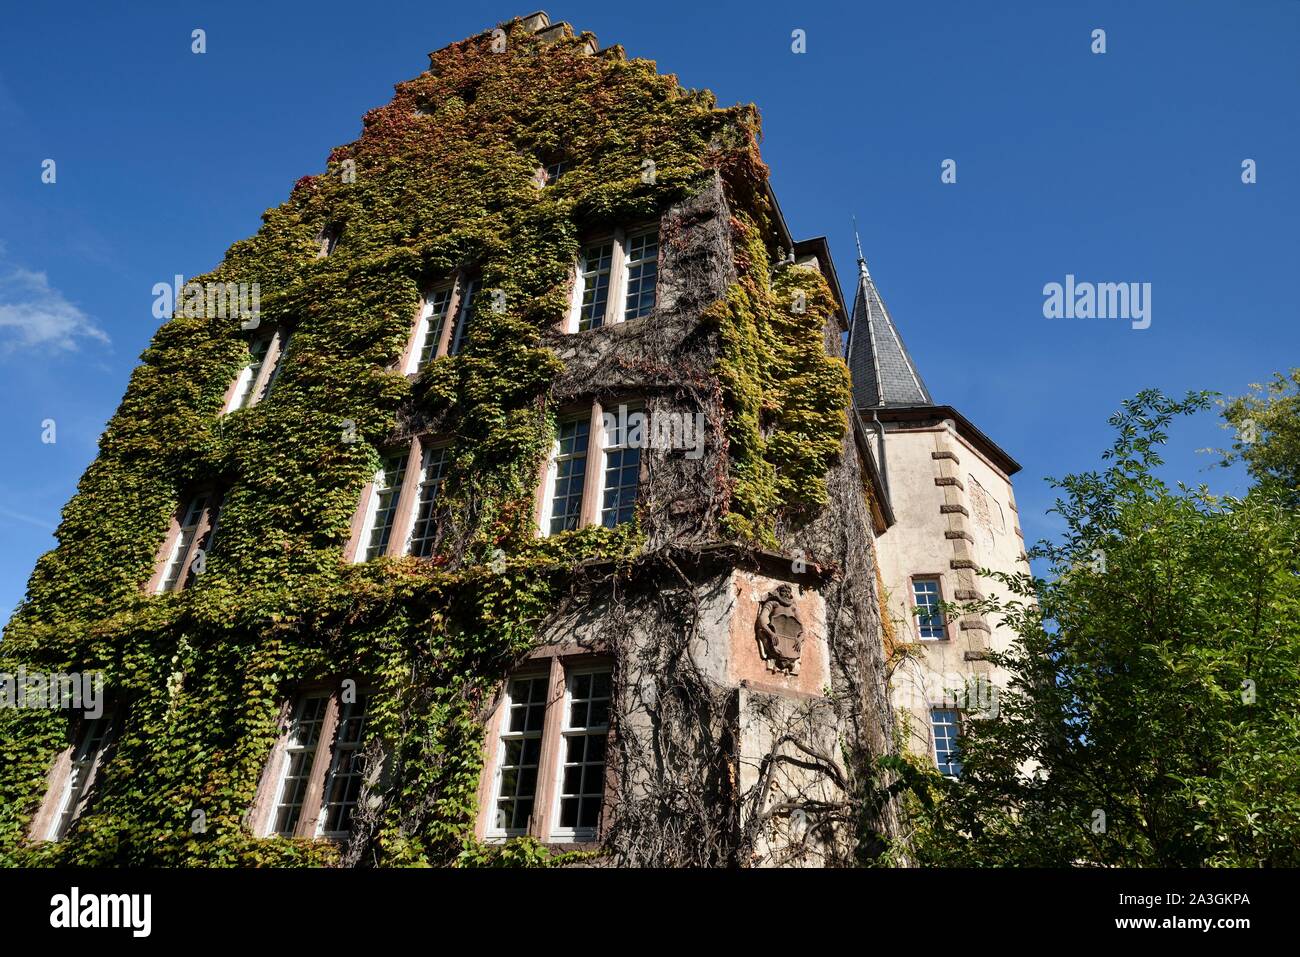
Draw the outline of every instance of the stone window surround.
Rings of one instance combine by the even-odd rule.
[[[953,622],[949,620],[950,615],[942,614],[944,636],[940,638],[921,638],[919,625],[920,617],[913,612],[916,607],[915,600],[915,582],[919,580],[933,580],[938,582],[940,602],[945,602],[950,600],[943,576],[940,572],[917,572],[910,575],[908,579],[908,603],[907,608],[910,621],[910,629],[916,640],[925,644],[951,641],[953,637],[952,630]]]
[[[400,557],[406,554],[406,547],[414,527],[416,501],[422,473],[425,453],[429,450],[451,446],[450,440],[427,434],[411,436],[407,447],[406,465],[394,515],[393,527],[383,556]],[[351,524],[349,539],[344,551],[344,560],[347,564],[356,562],[362,542],[368,532],[367,523],[370,501],[375,492],[375,483],[373,477],[365,484]],[[390,448],[390,453],[400,453],[400,447]]]
[[[276,837],[272,832],[282,780],[286,768],[287,746],[295,707],[300,699],[320,694],[327,698],[326,710],[315,749],[308,785],[293,837],[342,843],[347,839],[317,832],[323,807],[327,778],[333,762],[334,746],[341,710],[341,679],[304,682],[281,702],[277,725],[278,735],[265,764],[252,805],[245,817],[245,824],[257,838]],[[367,687],[359,682],[356,690],[358,695],[370,691]]]
[[[600,329],[623,322],[626,305],[626,251],[629,238],[651,231],[658,233],[661,227],[658,220],[647,220],[611,230],[595,231],[584,236],[580,244],[579,253],[571,268],[569,279],[568,309],[561,331],[566,334],[575,335],[598,331],[594,329],[578,331],[578,316],[581,304],[580,291],[581,249],[593,244],[608,241],[613,243],[609,282],[603,322]],[[662,238],[658,236],[659,261],[662,265]]]
[[[166,536],[156,558],[154,571],[144,588],[146,594],[158,594],[182,530],[181,523],[192,502],[200,496],[207,495],[210,499],[203,512],[193,538],[183,556],[179,556],[182,570],[190,567],[202,545],[208,543],[216,529],[223,495],[215,485],[202,485],[192,490],[182,501],[172,516]],[[175,586],[170,590],[174,592],[185,590],[188,573],[182,572]]]
[[[270,337],[267,351],[256,376],[250,386],[247,400],[239,409],[247,409],[259,404],[271,381],[276,375],[290,336],[290,331],[282,326],[277,326],[267,331],[261,331],[249,340],[250,344],[260,338]],[[231,406],[239,390],[239,385],[248,365],[244,365],[230,384],[223,399],[221,416],[227,415],[234,411]]]
[[[74,756],[87,732],[90,719],[83,715],[73,717],[69,735],[70,741],[56,756],[47,775],[45,794],[38,810],[28,825],[28,839],[34,842],[55,841],[62,838],[50,836],[50,832],[61,816],[67,789],[73,769]],[[106,754],[111,748],[120,731],[120,713],[110,706],[105,706],[102,719],[111,722],[106,738],[94,755],[82,795],[91,795]]]
[[[556,420],[579,417],[590,408],[590,422],[582,504],[579,516],[579,528],[600,523],[603,492],[605,438],[604,427],[604,405],[594,398],[589,405],[579,402],[560,407],[556,412]],[[535,522],[539,538],[548,536],[547,524],[555,479],[553,472],[554,454],[554,449],[544,458],[540,469],[535,500]],[[645,401],[636,395],[610,402],[611,409],[615,415],[619,405],[626,405],[630,411],[640,411],[648,415]],[[648,456],[642,454],[640,464],[639,489],[643,489],[648,476]]]
[[[614,660],[608,653],[572,644],[556,644],[534,649],[502,683],[485,726],[485,752],[478,792],[478,817],[474,834],[481,841],[500,842],[510,838],[491,832],[501,754],[500,737],[505,716],[509,681],[519,678],[546,676],[548,680],[546,706],[533,811],[526,834],[541,842],[573,850],[596,846],[608,828],[615,785],[614,762],[608,759],[617,733],[611,716],[606,748],[605,783],[600,825],[591,841],[573,840],[554,835],[559,807],[559,769],[562,763],[564,711],[567,700],[567,676],[572,671],[608,668],[612,676]]]
[[[451,293],[439,340],[430,361],[449,355],[452,337],[466,289],[472,284],[478,293],[479,277],[470,269],[458,269],[449,277],[428,285],[422,292],[407,338],[407,343],[393,369],[400,370],[410,379],[418,374],[412,365],[419,358],[415,354],[417,333],[421,323],[422,316],[431,294],[450,285]]]

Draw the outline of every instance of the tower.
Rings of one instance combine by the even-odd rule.
[[[988,650],[1004,651],[1015,634],[983,613],[942,614],[939,603],[959,605],[998,593],[996,583],[978,573],[981,567],[1012,574],[1028,570],[1011,480],[1020,465],[956,409],[935,402],[871,276],[859,242],[857,287],[848,347],[855,406],[868,433],[896,521],[877,540],[877,553],[892,626],[892,695],[906,728],[907,746],[948,773],[958,773],[961,764],[952,747],[964,712],[993,708],[1001,676],[983,657]]]

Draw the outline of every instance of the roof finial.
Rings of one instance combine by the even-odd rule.
[[[860,238],[857,228],[856,219],[853,215],[852,219],[856,245],[858,254],[857,259],[860,275],[864,278],[870,280],[870,275],[862,249]]]

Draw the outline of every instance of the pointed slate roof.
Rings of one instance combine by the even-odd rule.
[[[851,325],[849,348],[849,365],[853,383],[854,403],[859,408],[904,407],[934,405],[930,393],[919,373],[871,277],[859,243],[858,250],[859,275]]]

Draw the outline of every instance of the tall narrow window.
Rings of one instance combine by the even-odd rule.
[[[464,285],[464,290],[460,298],[455,324],[448,350],[448,355],[458,355],[463,347],[467,333],[469,324],[473,299],[476,289],[476,280],[467,280]]]
[[[156,592],[178,591],[191,585],[206,561],[206,554],[214,541],[219,501],[215,493],[208,492],[196,495],[189,501],[179,519],[179,527],[171,540],[170,549],[160,574],[157,578]]]
[[[70,765],[66,775],[57,785],[57,796],[49,829],[43,838],[54,841],[62,839],[72,825],[81,815],[90,803],[95,777],[104,752],[113,735],[115,722],[109,713],[95,719],[83,719],[71,755]]]
[[[419,557],[426,557],[432,554],[437,528],[437,503],[443,480],[451,460],[451,451],[449,447],[442,446],[424,449],[419,486],[416,493],[415,516],[406,552]]]
[[[226,411],[234,411],[246,406],[253,395],[255,384],[261,376],[261,372],[271,345],[271,336],[262,336],[249,343],[249,360],[239,375],[234,391]]]
[[[608,528],[633,519],[637,498],[641,460],[641,448],[644,438],[645,427],[643,417],[639,412],[635,416],[624,409],[617,415],[608,415],[604,430],[601,523]]]
[[[631,235],[626,242],[626,293],[623,317],[625,321],[649,315],[653,311],[656,295],[658,252],[658,234],[656,230]]]
[[[610,673],[608,669],[569,672],[566,681],[566,698],[557,791],[558,813],[553,831],[553,838],[564,840],[591,840],[596,834],[603,803],[610,699]]]
[[[283,771],[274,805],[271,833],[282,836],[292,836],[296,833],[305,803],[329,703],[329,696],[325,694],[300,697],[295,704],[284,749]]]
[[[257,392],[255,403],[263,400],[271,391],[277,381],[284,365],[284,359],[289,343],[289,333],[281,335],[277,333],[273,337],[272,345],[273,349],[269,362],[269,369],[264,376],[264,380]]]
[[[584,331],[604,325],[608,301],[614,250],[614,244],[611,240],[589,245],[583,248],[579,267],[578,284],[575,297],[577,305],[576,331]]]
[[[536,799],[543,730],[547,706],[547,676],[516,677],[510,681],[501,732],[492,825],[492,832],[504,836],[515,836],[527,832]]]
[[[452,296],[452,286],[448,284],[430,292],[426,299],[420,315],[405,372],[411,374],[420,372],[436,357],[442,338],[448,311]]]
[[[318,257],[325,257],[333,253],[338,243],[342,230],[341,226],[337,224],[329,224],[322,229],[319,238],[319,246]]]
[[[943,615],[940,609],[940,583],[938,578],[914,578],[912,584],[919,637],[924,640],[941,640],[947,638],[946,627]]]
[[[341,703],[330,768],[325,782],[320,829],[322,835],[337,838],[349,833],[352,817],[364,779],[364,769],[362,763],[362,747],[364,743],[364,732],[370,700],[369,694],[358,692],[355,703]]]
[[[396,515],[402,484],[405,477],[407,453],[403,451],[386,455],[374,477],[360,546],[356,554],[356,561],[367,561],[386,553]]]
[[[957,752],[957,740],[960,725],[958,711],[951,709],[933,709],[932,714],[932,728],[934,743],[936,765],[943,775],[955,777],[960,775],[962,768]]]
[[[581,517],[591,419],[584,417],[579,419],[562,420],[558,425],[558,432],[551,463],[552,478],[549,506],[548,530],[550,534],[577,528],[581,522]]]

